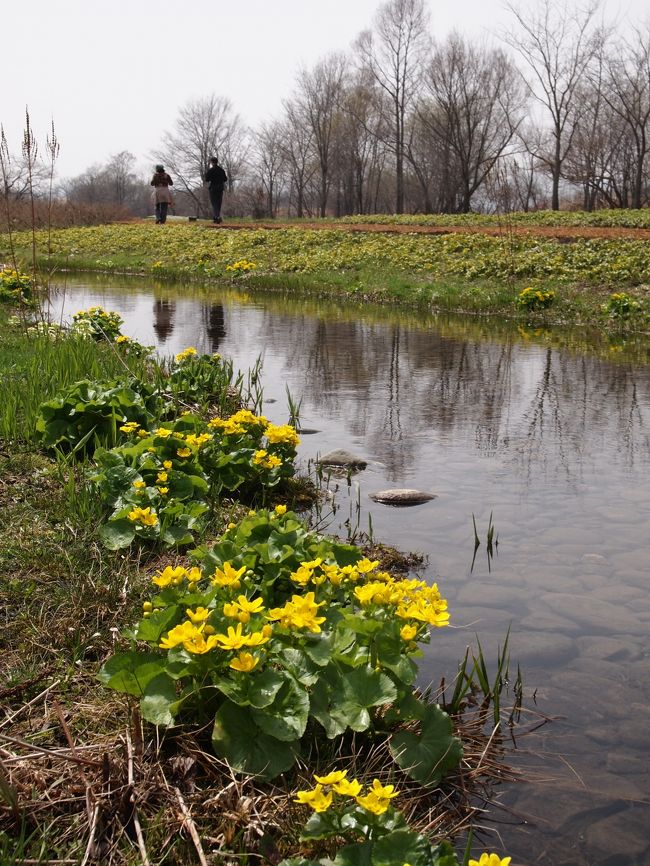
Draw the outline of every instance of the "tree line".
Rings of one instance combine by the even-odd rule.
[[[208,210],[202,178],[209,157],[216,154],[229,176],[228,213],[233,216],[276,217],[322,217],[361,213],[460,213],[501,210],[639,208],[650,203],[650,19],[624,32],[604,23],[598,0],[579,7],[569,0],[542,0],[527,7],[509,4],[509,25],[493,44],[468,38],[457,32],[436,40],[425,0],[389,0],[379,8],[370,28],[361,32],[348,52],[334,52],[297,71],[293,90],[283,101],[279,117],[249,129],[228,98],[217,94],[191,100],[181,107],[174,125],[151,155],[174,175],[178,212],[203,216]],[[147,180],[135,176],[135,157],[126,150],[60,185],[60,192],[68,201],[115,204],[137,214],[149,211]]]

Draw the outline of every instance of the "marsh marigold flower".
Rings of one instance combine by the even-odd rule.
[[[294,446],[294,447],[301,443],[295,429],[290,425],[279,425],[269,424],[265,431],[265,435],[269,443],[276,444],[286,444]]]
[[[356,796],[356,802],[368,811],[378,815],[384,813],[390,807],[390,800],[398,795],[393,785],[382,786],[378,779],[374,779],[371,787],[365,796]]]
[[[478,861],[473,859],[469,859],[469,866],[509,866],[512,858],[510,857],[500,858],[497,854],[493,853],[483,852]]]
[[[177,585],[181,583],[187,571],[181,566],[173,567],[168,565],[162,572],[153,576],[152,582],[161,588],[164,588],[171,585]]]
[[[212,584],[223,587],[231,587],[234,589],[238,589],[242,583],[240,579],[246,570],[246,565],[238,569],[234,569],[230,562],[224,562],[222,568],[216,567],[215,571],[211,579]]]
[[[315,788],[311,791],[297,791],[297,798],[293,801],[310,806],[314,811],[319,813],[324,812],[331,806],[333,797],[331,792],[324,794],[323,789],[321,784],[317,784]]]
[[[235,658],[231,660],[229,667],[240,672],[250,672],[257,666],[259,659],[247,652],[240,652]]]
[[[156,514],[151,512],[151,508],[149,507],[143,508],[137,507],[128,513],[128,517],[132,522],[140,524],[144,526],[154,526],[159,522]]]
[[[183,351],[175,355],[175,362],[179,363],[197,354],[196,348],[192,347],[188,347]]]

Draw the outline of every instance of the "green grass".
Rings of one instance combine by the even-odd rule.
[[[79,380],[88,378],[107,380],[128,375],[141,375],[146,368],[146,363],[130,359],[127,366],[118,353],[107,344],[98,345],[90,340],[71,337],[52,339],[46,336],[27,336],[23,328],[9,326],[7,310],[0,307],[0,329],[3,335],[0,344],[0,438],[8,442],[33,441],[39,406],[59,391]]]

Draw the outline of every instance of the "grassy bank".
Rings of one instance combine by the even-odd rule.
[[[614,239],[578,240],[570,244],[531,236],[463,234],[445,235],[354,233],[341,229],[310,230],[305,228],[214,230],[201,224],[176,223],[164,226],[127,224],[53,231],[49,254],[45,232],[37,235],[39,262],[46,270],[64,269],[147,274],[206,284],[228,282],[256,288],[349,297],[367,303],[409,305],[428,310],[443,310],[498,315],[529,321],[587,324],[602,329],[620,329],[643,332],[649,327],[650,259],[647,241]],[[526,289],[545,294],[552,299],[544,306],[527,302],[521,293]],[[31,237],[18,234],[15,239],[23,257],[28,257]],[[624,309],[609,302],[613,293],[624,294],[629,302]],[[6,235],[0,243],[0,256],[8,256]]]
[[[436,589],[407,577],[409,563],[378,545],[360,548],[317,534],[298,513],[305,486],[291,477],[295,430],[234,409],[256,396],[225,360],[184,351],[166,366],[120,337],[118,320],[95,309],[81,317],[81,334],[30,332],[27,315],[12,323],[0,304],[0,532],[0,593],[4,614],[0,676],[0,861],[8,866],[54,862],[115,864],[274,863],[294,854],[304,866],[348,843],[347,861],[403,865],[405,852],[421,866],[456,866],[459,857],[440,839],[464,835],[497,781],[511,777],[504,761],[502,691],[508,676],[505,654],[491,674],[480,652],[463,660],[456,683],[429,696],[414,691],[419,642],[429,641],[429,625],[446,625],[446,605]],[[448,710],[454,723],[435,706],[436,699]],[[90,330],[92,322],[101,322],[102,334]]]

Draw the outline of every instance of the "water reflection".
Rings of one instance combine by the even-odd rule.
[[[300,299],[238,295],[228,291],[193,294],[169,287],[113,286],[106,282],[68,287],[54,314],[96,303],[123,315],[126,333],[171,354],[190,346],[231,357],[236,367],[247,369],[262,355],[267,416],[280,423],[287,420],[285,385],[301,406],[302,424],[319,432],[303,439],[300,455],[305,460],[338,446],[359,452],[371,462],[354,483],[379,539],[428,556],[428,575],[441,584],[458,627],[435,635],[423,663],[424,679],[450,678],[476,631],[488,658],[493,658],[509,627],[511,655],[521,664],[529,696],[535,692],[538,710],[560,718],[531,741],[528,768],[537,754],[541,782],[503,792],[503,800],[531,821],[502,831],[513,862],[546,866],[646,866],[650,859],[646,826],[650,823],[650,598],[647,593],[650,526],[650,368],[647,342],[635,341],[612,353],[609,339],[568,331],[533,333],[501,322],[364,310]],[[373,504],[368,494],[390,486],[417,487],[437,494],[435,501],[402,511]],[[498,557],[485,561],[485,534],[491,512],[499,539]],[[474,514],[483,539],[472,570]]]
[[[176,304],[172,301],[160,299],[155,299],[153,306],[153,326],[158,342],[161,346],[165,344],[168,337],[173,333]]]

